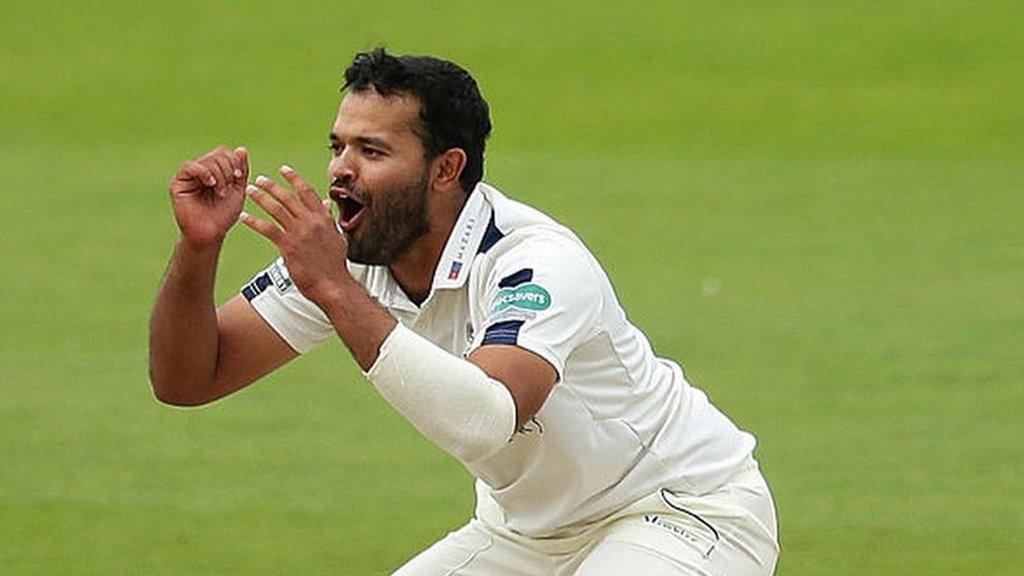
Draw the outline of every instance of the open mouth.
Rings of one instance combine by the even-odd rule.
[[[358,224],[364,211],[364,204],[346,193],[333,193],[332,197],[338,205],[340,214],[339,219],[339,223],[344,232],[351,232]]]

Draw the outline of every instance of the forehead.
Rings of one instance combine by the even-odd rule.
[[[333,129],[333,134],[341,138],[369,136],[388,139],[419,138],[415,130],[419,123],[419,103],[416,98],[405,95],[392,95],[385,97],[372,90],[347,93],[341,101]]]

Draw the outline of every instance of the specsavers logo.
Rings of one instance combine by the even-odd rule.
[[[499,291],[492,301],[490,314],[494,314],[510,308],[515,308],[538,311],[547,309],[550,305],[551,298],[548,292],[542,287],[536,284],[530,283],[515,287],[505,288]]]

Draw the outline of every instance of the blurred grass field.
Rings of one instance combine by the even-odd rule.
[[[326,136],[335,111],[341,72],[355,52],[383,42],[398,53],[432,53],[461,62],[475,74],[492,106],[495,129],[488,153],[487,180],[571,225],[604,262],[630,315],[650,336],[660,354],[680,360],[693,381],[760,442],[757,454],[777,496],[783,549],[778,575],[1020,574],[1024,563],[1024,385],[1024,99],[1024,4],[1017,2],[908,2],[654,3],[622,9],[617,3],[397,3],[12,2],[0,5],[0,189],[6,202],[0,216],[5,262],[0,272],[0,574],[383,574],[467,519],[472,509],[471,480],[458,465],[419,437],[367,387],[340,344],[330,344],[234,397],[199,410],[170,409],[153,401],[146,376],[146,318],[175,236],[165,185],[177,164],[220,143],[249,145],[258,172],[285,162],[323,183]],[[223,255],[218,295],[225,299],[275,255],[269,244],[238,228]]]

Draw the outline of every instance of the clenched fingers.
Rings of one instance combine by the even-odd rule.
[[[216,178],[213,172],[206,166],[198,162],[190,161],[181,165],[178,172],[175,176],[175,181],[181,183],[178,191],[189,191],[199,189],[205,186],[213,187],[216,183]]]
[[[230,185],[244,182],[244,173],[241,166],[237,161],[235,153],[224,146],[221,146],[201,157],[197,162],[205,166],[214,174],[216,181],[213,187],[218,193],[223,194]]]
[[[229,182],[228,175],[230,171],[226,173],[224,165],[217,161],[219,151],[215,151],[205,155],[197,160],[197,162],[207,168],[214,176],[214,183],[211,187],[217,189],[221,188]]]

